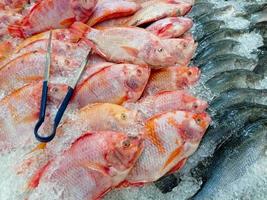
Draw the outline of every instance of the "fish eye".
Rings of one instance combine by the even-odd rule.
[[[52,92],[54,92],[56,93],[60,90],[56,87],[53,87],[55,88],[52,88]]]
[[[189,76],[193,75],[192,74],[191,70],[190,72],[189,70],[187,74],[189,75],[187,76]]]
[[[128,119],[127,118],[126,114],[124,113],[121,114],[121,119],[124,120]]]
[[[130,143],[131,145],[130,140],[126,139],[128,140],[124,140],[122,143],[123,148],[126,148],[130,147]]]
[[[193,106],[194,109],[197,109],[198,108],[198,104],[196,103],[194,103]]]
[[[196,118],[196,120],[195,120],[197,124],[200,124],[201,123],[201,119],[200,118]]]
[[[137,75],[140,76],[142,75],[142,71],[139,69],[137,69]]]
[[[158,52],[162,52],[163,50],[163,48],[161,48],[157,49]]]

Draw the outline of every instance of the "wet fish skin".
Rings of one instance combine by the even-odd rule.
[[[253,31],[251,30],[256,30],[258,32],[265,38],[267,38],[267,33],[266,28],[267,22],[265,21],[263,22],[259,22],[253,25],[251,25],[250,30]]]
[[[188,63],[196,47],[196,45],[192,39],[168,39],[164,40],[145,30],[140,28],[134,27],[117,27],[107,28],[103,30],[99,30],[91,28],[84,24],[80,23],[76,23],[70,28],[88,42],[89,45],[92,45],[94,50],[101,56],[110,61],[118,63],[130,63],[144,65],[150,65],[152,68],[168,66],[172,66],[176,64],[184,65],[184,64]],[[110,48],[105,48],[108,46]]]
[[[212,43],[211,43],[200,51],[200,52],[196,54],[195,58],[194,58],[196,63],[201,64],[207,60],[207,59],[211,59],[217,57],[215,56],[221,55],[227,53],[235,53],[237,47],[241,46],[241,43],[235,40],[229,39],[225,39]]]
[[[5,93],[5,94],[9,94],[12,90],[17,89],[23,86],[28,83],[37,82],[43,79],[43,76],[46,59],[46,52],[44,51],[34,52],[29,52],[18,57],[12,60],[8,63],[3,66],[0,70],[0,85],[1,91]],[[80,66],[80,62],[66,58],[67,57],[54,55],[52,57],[52,63],[51,72],[52,76],[56,74],[60,77],[66,77],[70,76],[72,72]],[[63,79],[60,83],[64,83]]]
[[[244,69],[253,70],[256,64],[256,61],[239,55],[232,53],[228,54],[219,55],[214,58],[208,60],[204,63],[199,66],[201,70],[202,73],[208,76],[212,76],[217,73],[238,69]]]
[[[71,116],[62,121],[62,125],[58,128],[57,133],[56,139],[51,142],[46,146],[51,155],[58,155],[58,153],[62,151],[62,146],[69,146],[75,139],[79,135],[86,131],[108,131],[123,132],[129,135],[139,135],[139,132],[142,127],[141,117],[138,112],[129,110],[119,105],[107,103],[97,103],[88,105],[82,108],[76,112]]]
[[[263,74],[265,77],[267,74],[267,64],[266,66],[267,58],[266,60],[267,53],[265,52],[262,53],[262,54],[258,56],[259,58],[258,64],[257,65],[254,70],[255,73],[259,74]]]
[[[213,9],[212,12],[207,13],[201,16],[197,19],[197,23],[204,23],[210,21],[212,19],[217,17],[218,16],[223,15],[229,12],[233,12],[235,10],[234,7],[235,6],[229,5],[227,6]]]
[[[150,72],[150,68],[146,66],[141,66],[130,64],[99,63],[101,64],[92,67],[98,68],[101,66],[99,70],[88,76],[82,81],[77,85],[75,92],[75,96],[72,101],[74,103],[80,108],[87,105],[91,103],[104,103],[108,102],[110,103],[121,104],[125,102],[134,102],[138,100],[142,94],[148,80]]]
[[[25,149],[33,147],[36,145],[36,141],[34,137],[32,132],[37,121],[39,116],[40,105],[41,97],[42,82],[34,84],[29,84],[25,86],[20,89],[15,91],[3,98],[0,102],[0,136],[1,140],[0,145],[0,154],[11,151],[10,150],[24,147]],[[52,112],[53,108],[51,105],[58,106],[61,102],[67,91],[67,87],[63,85],[49,85],[48,100],[47,113]],[[46,117],[45,125],[49,125],[51,122],[51,115],[47,114]],[[42,131],[45,126],[41,127],[40,131],[44,132]]]
[[[69,148],[64,151],[61,155],[50,161],[43,167],[38,170],[35,176],[30,181],[28,185],[29,189],[36,189],[30,194],[29,199],[34,199],[58,197],[59,193],[63,196],[67,195],[71,199],[87,199],[94,200],[99,199],[105,195],[109,190],[119,185],[126,177],[143,150],[142,139],[135,137],[130,137],[121,132],[88,132],[80,136],[73,142]],[[47,189],[48,186],[50,190],[52,190],[48,193],[42,191]]]
[[[238,133],[238,134],[230,139],[217,150],[210,164],[207,168],[206,172],[203,176],[206,181],[199,192],[195,195],[193,199],[216,199],[221,192],[226,192],[228,186],[229,188],[233,182],[237,183],[239,179],[246,175],[246,173],[251,167],[255,163],[263,158],[267,147],[266,145],[267,137],[267,119],[264,119],[248,125],[243,128]],[[216,184],[216,187],[213,185]]]
[[[73,0],[75,1],[67,0],[45,0],[39,2],[35,4],[31,10],[23,19],[16,23],[9,26],[8,29],[10,34],[15,37],[27,38],[31,35],[42,32],[48,30],[52,28],[65,28],[71,25],[75,21],[83,21],[83,22],[87,21],[93,11],[96,4],[96,0],[85,1],[81,0]]]
[[[186,160],[196,149],[211,120],[207,113],[200,113],[196,114],[182,111],[175,111],[173,112],[169,112],[155,116],[146,121],[144,131],[144,151],[130,173],[125,182],[126,185],[137,185],[148,182],[152,182],[159,179],[168,172],[171,173],[178,170],[184,165]],[[153,158],[157,156],[157,160]]]
[[[218,148],[233,135],[237,134],[245,125],[256,122],[262,119],[267,119],[267,106],[259,104],[251,103],[240,103],[236,104],[231,104],[219,112],[218,110],[216,116],[211,116],[216,125],[211,125],[211,126],[206,133],[201,142],[198,149],[192,156],[190,168],[189,170],[193,171],[197,171],[196,177],[201,177],[202,172],[206,170],[210,163],[212,157],[216,149]],[[201,167],[200,171],[196,168]]]
[[[221,20],[211,20],[202,24],[197,25],[195,29],[196,30],[195,33],[193,33],[197,41],[198,41],[205,37],[205,36],[209,35],[213,33],[221,28],[223,28],[225,26],[225,22]]]
[[[211,33],[212,34],[206,36],[199,41],[198,40],[199,44],[200,47],[209,45],[210,43],[214,43],[218,41],[222,40],[229,37],[234,38],[240,36],[242,34],[247,32],[249,30],[243,29],[236,29],[226,28],[222,28],[216,31],[217,32]]]
[[[212,3],[208,2],[197,2],[192,8],[192,9],[188,16],[190,17],[194,17],[192,18],[197,19],[201,16],[207,13],[211,12],[211,10],[216,6]]]
[[[226,107],[229,106],[229,102],[231,102],[230,105],[244,102],[251,103],[255,103],[262,104],[267,106],[267,90],[265,89],[259,90],[255,89],[243,88],[239,88],[237,89],[232,89],[221,93],[219,97],[215,98],[210,104],[210,109],[213,110],[217,111],[222,110]]]
[[[136,110],[139,112],[141,112],[144,118],[147,119],[157,114],[168,112],[176,110],[181,110],[188,111],[196,113],[200,113],[205,111],[208,106],[207,102],[197,98],[193,96],[186,91],[182,90],[178,91],[166,91],[160,92],[154,95],[147,96],[140,99],[138,102],[134,103],[128,103],[124,104],[124,107],[131,110]]]
[[[179,90],[188,88],[188,87],[193,85],[199,80],[200,76],[200,70],[196,67],[167,67],[165,68],[152,70],[151,73],[149,80],[144,91],[144,96],[149,95],[156,94],[157,92],[164,91],[168,90],[169,91]]]
[[[227,71],[217,74],[212,78],[208,80],[205,84],[209,88],[216,93],[220,94],[220,93],[229,89],[238,88],[257,88],[261,89],[260,85],[260,81],[264,78],[263,74],[257,74],[251,71],[242,69],[237,69],[235,70]]]
[[[193,23],[191,19],[184,17],[168,17],[170,18],[166,18],[157,21],[148,26],[146,29],[147,30],[162,38],[174,38],[178,37],[182,35],[186,32],[192,27]]]
[[[159,179],[159,180],[154,183],[157,188],[164,194],[172,191],[172,189],[178,186],[178,181],[177,177],[172,174],[165,176]]]
[[[132,1],[118,0],[113,1],[107,0],[98,0],[96,7],[92,15],[87,23],[90,26],[92,26],[98,23],[112,18],[112,19],[120,17],[128,16],[133,14],[138,10],[140,9],[140,5],[136,2]]]

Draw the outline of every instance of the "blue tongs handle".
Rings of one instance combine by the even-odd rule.
[[[72,96],[74,90],[73,88],[69,86],[68,89],[67,93],[62,102],[58,110],[54,120],[53,129],[51,134],[47,136],[43,136],[39,135],[38,131],[45,119],[46,109],[47,98],[48,90],[48,82],[44,80],[43,85],[42,94],[40,111],[39,118],[39,119],[34,129],[34,134],[37,140],[41,142],[45,142],[46,143],[51,141],[55,137],[57,128],[67,107]]]

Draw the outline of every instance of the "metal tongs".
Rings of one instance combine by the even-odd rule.
[[[49,36],[47,47],[46,60],[46,64],[45,68],[43,85],[42,90],[41,104],[40,107],[39,119],[35,126],[34,130],[34,134],[37,140],[41,142],[45,142],[46,143],[51,141],[55,137],[57,128],[68,105],[71,98],[73,94],[73,92],[82,74],[87,64],[90,51],[88,52],[86,57],[82,63],[81,64],[80,69],[76,76],[69,85],[67,93],[62,102],[57,112],[54,120],[53,129],[51,134],[47,136],[43,136],[39,135],[38,131],[45,119],[46,109],[47,99],[48,89],[48,85],[50,73],[51,59],[51,47],[52,35],[52,31],[50,31]]]

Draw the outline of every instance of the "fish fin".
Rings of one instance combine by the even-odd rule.
[[[70,27],[70,29],[72,33],[77,35],[81,38],[83,38],[84,37],[86,33],[91,31],[91,28],[87,25],[81,22],[74,22]]]
[[[138,49],[130,47],[124,46],[120,47],[122,48],[130,55],[134,57],[138,57],[137,56],[139,52]]]
[[[0,43],[0,60],[6,58],[11,52],[13,48],[12,44],[11,43],[7,41],[4,41]]]
[[[177,157],[181,155],[184,149],[184,147],[185,146],[181,145],[173,151],[169,156],[162,169],[160,170],[162,171],[174,161]]]
[[[75,17],[71,17],[73,18],[68,18],[61,21],[60,24],[61,25],[65,27],[69,27],[71,25],[76,21]]]
[[[45,165],[38,170],[28,183],[27,187],[28,189],[32,189],[36,188],[39,184],[41,178],[45,172],[48,168],[51,162],[52,161],[48,161]]]
[[[171,174],[176,172],[182,168],[185,164],[188,158],[184,158],[176,164],[167,174]]]
[[[126,180],[120,183],[120,184],[115,187],[117,188],[121,188],[136,187],[140,187],[144,186],[145,183],[141,182],[133,183],[131,183]]]
[[[89,169],[99,172],[104,175],[106,176],[110,176],[109,172],[109,168],[97,163],[88,162],[90,163],[86,163],[82,164],[83,166]]]
[[[165,32],[169,29],[173,27],[173,24],[169,23],[171,24],[168,24],[160,29],[159,29],[157,34],[160,35]]]
[[[7,29],[11,36],[16,37],[22,38],[26,38],[26,37],[23,30],[22,26],[17,24],[12,24],[10,25],[9,25]]]

